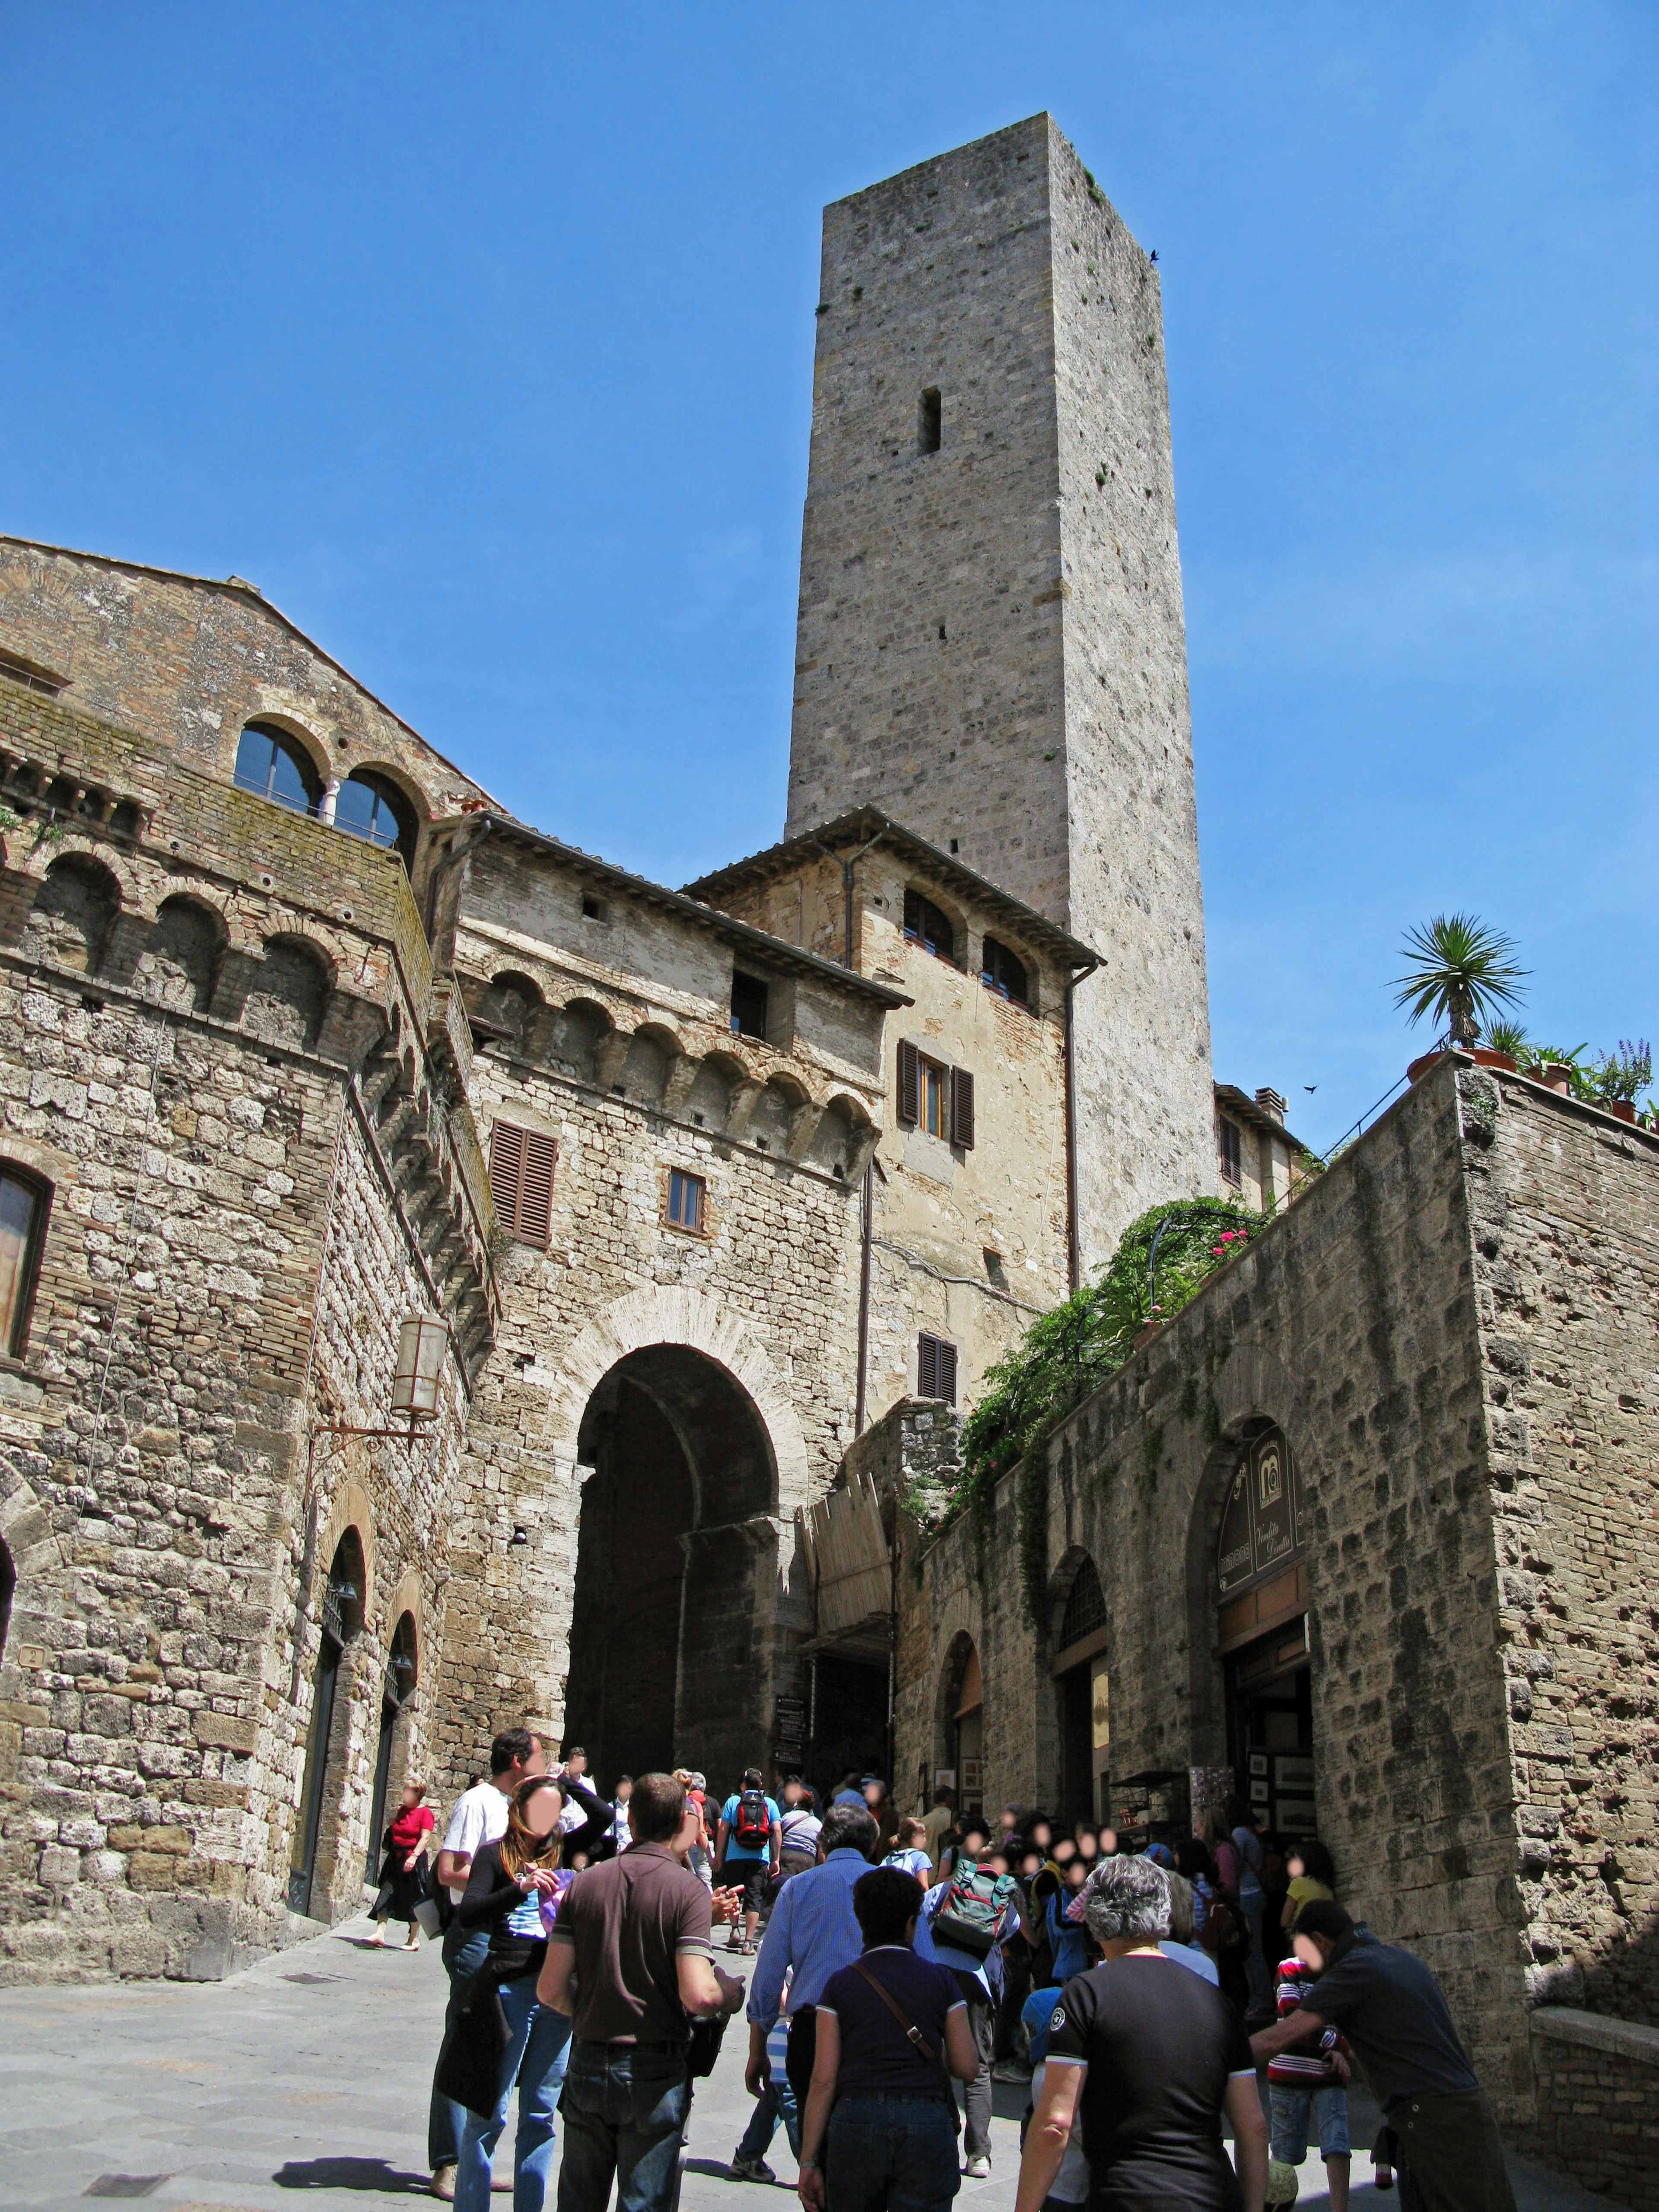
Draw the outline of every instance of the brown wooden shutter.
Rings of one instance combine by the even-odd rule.
[[[491,1129],[489,1176],[492,1198],[500,1223],[515,1238],[545,1249],[550,1241],[552,1188],[557,1144],[552,1135],[497,1120]]]
[[[959,1148],[972,1149],[975,1144],[975,1096],[973,1074],[965,1069],[954,1068],[951,1074],[951,1112],[952,1141]]]
[[[921,1077],[920,1055],[914,1043],[902,1039],[899,1042],[897,1063],[898,1082],[897,1119],[902,1126],[915,1127],[920,1120],[920,1094]]]
[[[918,1336],[918,1396],[926,1399],[939,1399],[953,1405],[956,1401],[957,1377],[957,1346],[926,1333]]]

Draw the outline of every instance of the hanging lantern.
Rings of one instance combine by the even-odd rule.
[[[414,1423],[433,1419],[438,1412],[441,1370],[449,1340],[448,1325],[435,1316],[422,1315],[406,1317],[400,1325],[398,1358],[393,1383],[392,1404],[393,1413]]]

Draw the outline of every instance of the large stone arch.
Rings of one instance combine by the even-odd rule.
[[[629,1294],[588,1325],[569,1352],[550,1423],[555,1464],[568,1464],[578,1494],[564,1729],[592,1756],[627,1770],[688,1760],[728,1782],[745,1765],[768,1758],[773,1678],[787,1629],[807,1627],[789,1597],[797,1542],[795,1509],[807,1496],[811,1469],[804,1436],[779,1368],[747,1328],[705,1292],[662,1288]]]
[[[746,1393],[767,1431],[776,1470],[777,1492],[775,1507],[781,1529],[792,1524],[796,1508],[808,1503],[813,1489],[807,1443],[784,1376],[757,1335],[719,1299],[698,1289],[659,1286],[627,1294],[590,1321],[562,1359],[563,1384],[550,1413],[548,1436],[552,1458],[574,1480],[578,1462],[578,1440],[584,1412],[597,1386],[613,1367],[633,1352],[666,1344],[696,1351],[726,1370]]]

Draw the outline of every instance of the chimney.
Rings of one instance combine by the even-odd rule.
[[[1257,1105],[1268,1117],[1281,1126],[1284,1122],[1286,1102],[1283,1097],[1270,1087],[1262,1087],[1256,1091],[1255,1096]]]

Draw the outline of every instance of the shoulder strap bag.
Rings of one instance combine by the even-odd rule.
[[[927,2042],[921,2031],[861,1959],[854,1962],[854,1971],[878,1993],[915,2051],[940,2080],[952,2121],[953,2133],[961,2136],[961,2117],[957,2103],[952,2079],[940,2053]]]

